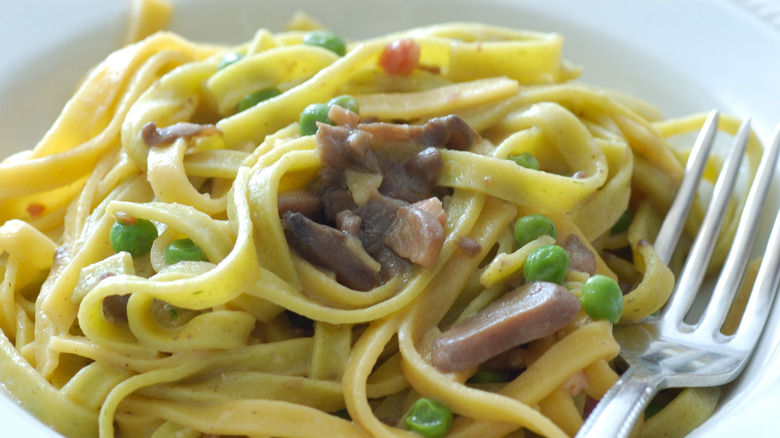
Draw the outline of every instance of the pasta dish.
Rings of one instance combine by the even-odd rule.
[[[622,371],[613,326],[635,323],[661,309],[672,290],[681,253],[668,265],[660,262],[651,244],[682,176],[690,145],[675,140],[700,129],[706,114],[666,120],[650,103],[578,81],[580,69],[561,59],[562,35],[463,22],[436,24],[355,41],[320,28],[313,20],[299,16],[286,31],[258,30],[251,41],[232,47],[193,42],[167,31],[139,30],[141,36],[110,55],[90,72],[39,143],[0,162],[0,373],[3,383],[24,408],[65,436],[440,437],[571,436]],[[719,399],[719,388],[687,388],[660,394],[639,426],[638,436],[661,436],[673,425],[687,433],[711,415]],[[744,200],[734,198],[713,261],[724,260]],[[756,169],[762,146],[752,138],[745,167],[748,177]],[[694,231],[704,210],[697,204],[686,227]],[[723,116],[719,129],[734,133],[739,122]],[[713,157],[705,179],[713,182],[721,162]],[[727,332],[739,322],[734,316],[723,329]]]

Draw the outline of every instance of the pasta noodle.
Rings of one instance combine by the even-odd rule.
[[[532,250],[574,237],[594,259],[593,273],[569,268],[563,284],[578,300],[587,279],[596,273],[619,281],[625,290],[621,324],[637,322],[660,309],[673,289],[675,264],[661,263],[651,244],[681,176],[689,148],[673,140],[702,127],[704,114],[668,120],[643,101],[577,82],[578,70],[561,59],[562,36],[470,23],[449,23],[417,28],[349,44],[344,55],[305,42],[305,30],[258,31],[252,41],[233,47],[199,44],[137,24],[131,42],[94,68],[37,146],[0,162],[0,329],[0,377],[24,407],[65,436],[323,436],[411,437],[403,421],[412,404],[422,396],[440,401],[455,414],[448,437],[524,436],[525,431],[549,437],[573,436],[589,409],[619,377],[618,350],[610,322],[580,311],[561,328],[509,351],[520,359],[503,382],[474,383],[475,365],[456,372],[441,372],[430,358],[437,338],[523,283],[521,273]],[[359,106],[359,124],[337,123],[357,149],[363,136],[388,136],[396,154],[404,153],[395,126],[409,132],[441,120],[461,120],[475,135],[465,148],[437,146],[443,167],[433,177],[434,193],[443,213],[441,246],[432,262],[415,262],[360,291],[295,248],[279,208],[288,195],[313,191],[327,166],[322,133],[303,135],[298,120],[305,107],[343,95],[353,96]],[[716,390],[685,390],[646,424],[650,435],[694,411],[696,421],[684,423],[689,431],[712,413],[719,394]],[[111,236],[114,224],[150,220],[159,235],[141,255],[114,249]],[[522,216],[542,212],[557,225],[557,237],[543,235],[522,246],[515,243],[511,226]],[[345,181],[356,201],[371,199],[384,180],[364,168],[346,171]],[[420,49],[411,72],[397,72],[384,66],[387,49],[402,40]],[[203,259],[170,263],[165,256],[170,243],[186,237],[203,251]],[[724,258],[744,199],[733,199],[714,263]],[[375,275],[387,268],[347,237],[346,247]],[[276,86],[278,94],[240,111],[236,109],[245,95]],[[762,146],[751,138],[745,173],[753,174]],[[510,158],[525,152],[539,160],[541,170],[519,165]],[[630,228],[610,231],[628,208],[635,213]],[[714,157],[706,179],[712,184],[721,163]],[[688,227],[694,230],[703,210],[697,203]],[[734,133],[736,121],[724,116],[720,129]],[[161,12],[163,24],[169,12],[162,3],[146,2]],[[299,15],[298,29],[318,27]],[[222,66],[226,55],[239,60]]]

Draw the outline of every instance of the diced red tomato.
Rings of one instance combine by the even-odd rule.
[[[37,203],[32,203],[27,206],[27,213],[32,217],[36,217],[42,215],[45,210],[45,206],[41,204]]]
[[[419,66],[420,46],[414,39],[400,39],[386,45],[379,59],[379,64],[388,74],[395,75],[409,75]]]

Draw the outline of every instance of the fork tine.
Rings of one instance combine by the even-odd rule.
[[[734,243],[724,264],[723,270],[713,291],[712,297],[705,310],[698,329],[704,334],[719,332],[734,299],[739,289],[757,233],[760,220],[762,215],[780,151],[780,128],[770,148],[765,151],[746,201],[738,229],[734,237]]]
[[[660,259],[665,263],[669,263],[682,231],[680,224],[684,223],[692,205],[699,182],[707,162],[708,157],[713,144],[719,118],[719,113],[716,109],[709,112],[709,113],[697,138],[686,165],[684,176],[674,200],[664,220],[654,243],[654,248]]]
[[[739,346],[746,346],[749,350],[753,349],[766,321],[780,282],[780,215],[775,220],[755,283],[740,325],[735,333],[733,341]],[[780,124],[775,131],[772,149],[780,149]]]
[[[659,389],[674,387],[718,386],[732,381],[742,370],[749,359],[766,322],[780,282],[780,217],[776,217],[762,262],[741,322],[734,336],[717,339],[712,336],[704,337],[701,331],[691,333],[690,326],[681,318],[688,309],[695,295],[686,292],[698,288],[714,246],[724,209],[729,201],[740,163],[749,135],[749,120],[745,119],[735,137],[731,152],[716,183],[712,200],[676,288],[663,315],[639,325],[627,325],[616,327],[615,336],[621,346],[621,354],[630,366],[598,403],[577,434],[578,438],[607,436],[628,437],[647,403]],[[765,153],[749,194],[745,214],[749,219],[741,219],[737,238],[748,237],[750,225],[755,229],[755,216],[761,216],[756,207],[766,199],[766,189],[772,179],[772,171],[780,154],[780,125],[778,125],[771,148]],[[738,246],[729,253],[729,259],[737,258],[743,250]],[[690,283],[680,287],[682,281]]]
[[[750,131],[750,118],[745,118],[738,130],[728,157],[721,171],[715,186],[712,198],[679,279],[663,312],[661,320],[664,324],[681,324],[683,318],[690,308],[701,285],[706,272],[706,268],[712,255],[723,220],[725,210],[730,199],[732,190],[748,140]]]

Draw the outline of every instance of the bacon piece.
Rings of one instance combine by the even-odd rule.
[[[346,210],[355,210],[358,206],[349,190],[341,188],[333,188],[322,195],[324,206],[325,217],[331,221],[336,221],[339,213]]]
[[[430,198],[419,201],[412,204],[412,207],[418,208],[430,214],[435,217],[440,224],[444,227],[446,223],[446,213],[443,207],[441,200],[435,197],[430,197]]]
[[[300,255],[310,262],[333,272],[340,283],[355,290],[367,291],[379,284],[379,272],[366,262],[369,257],[366,253],[357,254],[354,247],[348,245],[346,234],[331,227],[314,222],[301,214],[288,211],[283,215],[283,224],[286,237],[289,244]]]
[[[467,236],[459,236],[455,241],[456,246],[465,254],[470,257],[474,257],[480,253],[482,249],[481,245],[473,239]]]
[[[429,268],[436,265],[445,237],[444,228],[446,216],[440,200],[435,197],[438,177],[445,164],[440,148],[469,149],[480,135],[456,115],[434,118],[422,125],[367,122],[360,123],[358,115],[334,105],[328,115],[337,125],[321,124],[316,134],[317,151],[321,159],[321,167],[311,187],[314,194],[322,200],[322,223],[343,234],[360,240],[366,253],[381,266],[379,277],[381,282],[407,271],[413,262]],[[479,243],[463,237],[458,244],[467,255],[476,256],[481,250]],[[314,264],[325,267],[319,257],[332,258],[332,254],[317,254],[299,251],[301,255]],[[280,213],[302,209],[280,205]],[[290,234],[287,241],[293,246]],[[364,179],[362,174],[371,175]],[[381,177],[378,181],[373,176]]]
[[[155,122],[148,122],[142,127],[141,136],[145,144],[150,147],[159,146],[163,146],[173,144],[177,139],[182,138],[188,139],[196,136],[217,134],[222,133],[212,124],[197,124],[185,122],[181,122],[162,128],[158,128]]]
[[[437,217],[425,210],[412,205],[400,208],[388,234],[385,239],[385,244],[398,255],[427,268],[435,267],[445,239],[445,233],[442,225]]]
[[[480,138],[479,134],[475,131],[461,118],[455,115],[447,115],[449,116],[433,118],[424,125],[423,137],[423,141],[427,146],[442,147],[453,150],[467,150]]]
[[[410,204],[403,201],[384,196],[378,195],[365,204],[358,207],[353,212],[361,218],[361,240],[366,251],[381,264],[382,268],[380,272],[383,282],[406,271],[410,265],[409,261],[398,255],[385,244],[385,239],[395,220],[399,209]]]
[[[358,114],[354,112],[342,107],[338,105],[334,105],[330,107],[328,112],[328,116],[332,121],[338,125],[347,127],[351,128],[355,128],[358,124],[360,119]]]
[[[350,210],[341,210],[336,216],[337,228],[349,236],[361,239],[361,232],[362,218],[354,213]]]
[[[478,365],[510,349],[552,334],[566,326],[581,310],[581,301],[565,288],[555,283],[543,282],[533,282],[521,286],[507,293],[477,313],[455,324],[434,341],[431,353],[431,363],[442,372],[456,372],[465,370]]]
[[[431,119],[423,125],[416,125],[385,123],[361,123],[357,128],[372,135],[374,149],[378,145],[389,144],[390,148],[411,147],[416,151],[429,147],[441,147],[456,150],[468,150],[481,136],[467,124],[463,119],[456,115],[449,115],[441,117],[436,117]]]
[[[382,195],[412,203],[426,199],[430,197],[435,186],[440,171],[444,165],[441,153],[437,148],[429,147],[400,163],[380,155],[376,158],[382,170],[383,179],[378,190]]]

